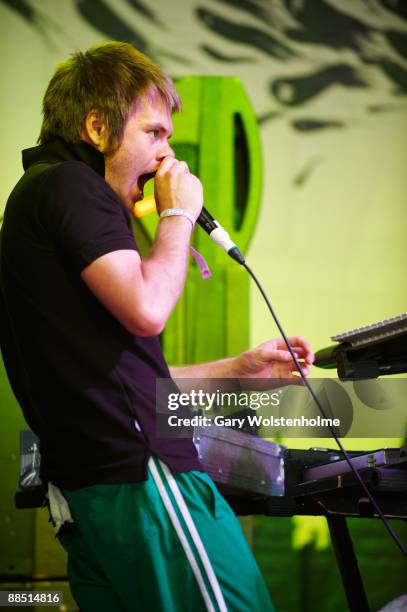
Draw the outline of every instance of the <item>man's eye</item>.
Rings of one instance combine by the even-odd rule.
[[[149,133],[153,135],[155,137],[157,137],[159,133],[159,131],[157,130],[149,130]]]

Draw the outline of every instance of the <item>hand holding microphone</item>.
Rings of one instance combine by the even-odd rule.
[[[219,247],[242,266],[245,262],[243,255],[228,234],[202,205],[203,199],[202,185],[199,179],[189,172],[186,162],[176,160],[171,157],[166,157],[161,163],[155,176],[155,195],[147,197],[135,204],[133,212],[138,219],[156,210],[162,215],[171,216],[171,210],[190,219],[192,224],[196,221]]]
[[[195,176],[189,172],[188,166],[185,161],[180,161],[168,156],[161,162],[155,175],[154,188],[154,192],[157,210],[161,218],[169,216],[184,216],[188,218],[193,227],[202,208],[203,202],[203,189],[200,180]]]

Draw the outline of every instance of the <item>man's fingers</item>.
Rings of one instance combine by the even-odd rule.
[[[292,357],[290,352],[286,349],[268,349],[263,347],[259,352],[259,356],[262,361],[266,363],[273,361],[292,361]],[[301,347],[292,347],[293,351],[296,356],[298,360],[303,360],[308,364],[312,364],[314,356],[306,351]]]
[[[300,336],[293,336],[287,338],[291,346],[301,346],[308,350],[311,350],[311,346],[310,343]],[[285,342],[283,338],[279,338],[277,341],[280,346],[285,345]]]
[[[184,173],[188,174],[190,173],[189,168],[186,162],[184,161],[178,161],[176,164],[171,167],[171,173],[175,174],[175,173],[179,174]]]
[[[295,353],[296,353],[304,357],[309,364],[313,363],[315,357],[312,351],[310,343],[306,341],[306,340],[299,336],[289,337],[288,340]],[[280,338],[281,348],[286,348],[285,340],[281,339]]]
[[[171,175],[186,174],[190,173],[188,165],[185,161],[182,160],[180,161],[172,157],[168,156],[161,162],[156,174],[160,177],[166,173],[170,173]]]
[[[304,347],[293,346],[292,348],[297,357],[302,358],[309,364],[312,364],[315,358],[314,354],[306,349],[302,348]]]
[[[291,347],[296,349],[299,348],[304,351],[304,354],[307,353],[313,356],[310,343],[303,338],[299,336],[293,336],[287,338]],[[258,348],[265,349],[269,349],[287,350],[287,346],[283,338],[279,338],[277,339],[268,341],[259,346]]]
[[[157,170],[156,175],[156,176],[160,177],[171,169],[175,164],[180,163],[176,159],[170,156],[166,156],[161,162]]]
[[[292,360],[291,355],[288,350],[284,351],[285,350],[272,349],[262,348],[259,352],[259,356],[262,361],[266,364],[273,361],[279,361],[286,362]]]

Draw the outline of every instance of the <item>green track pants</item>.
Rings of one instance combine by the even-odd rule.
[[[68,575],[72,592],[82,612],[199,612],[204,611],[227,612],[268,612],[274,609],[255,561],[242,533],[239,522],[208,476],[203,473],[195,471],[173,475],[164,463],[152,457],[149,462],[149,479],[144,482],[114,485],[97,485],[73,491],[63,490],[73,517],[79,529],[77,533],[60,536],[60,541],[68,553]]]

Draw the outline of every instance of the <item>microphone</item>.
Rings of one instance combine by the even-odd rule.
[[[229,235],[212,216],[207,209],[203,207],[199,216],[197,222],[213,241],[229,255],[233,259],[241,265],[245,265],[245,260],[243,255],[231,239]],[[134,205],[133,213],[137,218],[141,218],[156,210],[156,205],[153,194],[146,197]]]
[[[218,246],[224,250],[230,257],[242,265],[245,263],[244,257],[227,232],[213,217],[205,207],[203,207],[200,214],[197,219],[197,222],[200,226]]]

